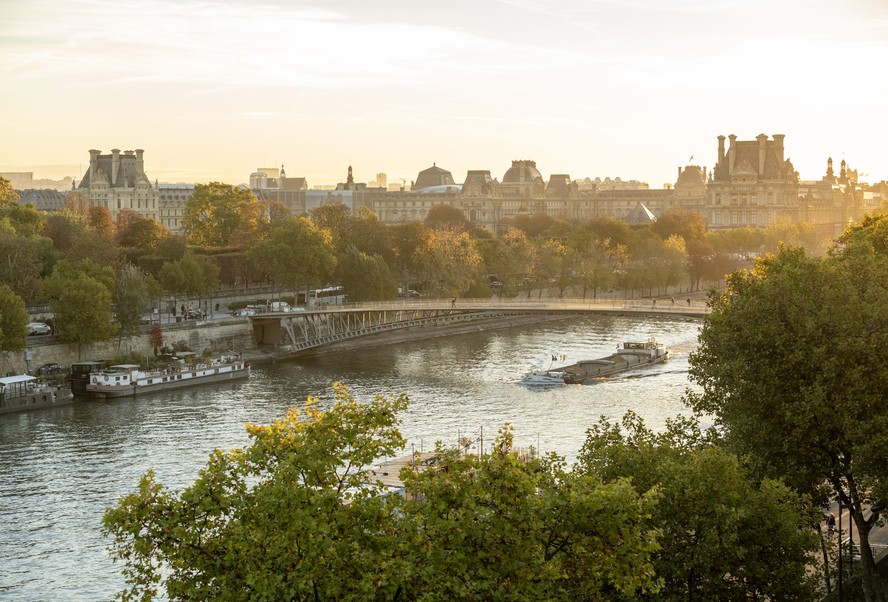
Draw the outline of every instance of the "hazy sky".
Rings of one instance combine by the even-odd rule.
[[[750,141],[759,133],[786,135],[786,151],[804,180],[822,177],[828,155],[868,174],[866,181],[888,180],[888,77],[888,11],[883,0],[450,0],[446,2],[339,0],[312,3],[295,0],[0,0],[0,171],[35,171],[35,177],[83,176],[91,149],[144,149],[147,176],[164,181],[245,183],[256,167],[285,165],[288,176],[305,176],[311,185],[342,182],[351,163],[357,181],[373,181],[377,172],[388,172],[390,182],[415,179],[417,172],[436,163],[462,182],[468,169],[487,169],[500,180],[513,159],[534,159],[545,179],[554,173],[644,180],[656,187],[675,180],[678,166],[689,162],[710,167],[715,163],[719,133]]]

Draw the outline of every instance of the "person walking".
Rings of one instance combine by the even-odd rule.
[[[454,308],[455,308],[456,301],[456,297],[454,297],[452,298],[451,307]]]

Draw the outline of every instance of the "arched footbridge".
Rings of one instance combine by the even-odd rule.
[[[261,313],[251,316],[255,341],[260,346],[270,346],[285,352],[297,353],[353,339],[411,328],[467,324],[528,315],[568,316],[600,313],[656,315],[696,318],[702,317],[710,310],[704,302],[681,302],[640,300],[519,299],[460,299],[454,303],[450,300],[405,300],[308,308],[304,311]]]

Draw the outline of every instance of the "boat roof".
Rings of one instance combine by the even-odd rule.
[[[120,365],[116,365],[110,366],[110,369],[122,369],[120,370],[139,369],[139,365],[135,364],[118,364]]]
[[[36,377],[28,375],[14,375],[0,378],[0,384],[4,385],[16,383],[36,380]]]

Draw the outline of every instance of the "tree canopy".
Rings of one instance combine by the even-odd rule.
[[[782,478],[798,490],[825,501],[830,491],[848,505],[859,534],[865,593],[868,600],[886,600],[885,585],[876,578],[867,534],[878,519],[878,513],[865,518],[864,511],[888,496],[884,467],[888,462],[888,408],[883,400],[888,380],[888,317],[883,310],[888,302],[888,254],[873,251],[884,245],[885,217],[874,218],[846,232],[829,258],[809,258],[801,248],[784,248],[757,261],[753,270],[729,275],[725,291],[710,298],[713,310],[704,323],[698,351],[691,355],[691,378],[701,386],[701,392],[690,395],[689,403],[696,409],[713,415],[724,430],[728,448],[748,458],[759,475]]]
[[[488,455],[474,457],[439,448],[434,465],[410,467],[400,471],[408,496],[390,495],[367,468],[379,458],[390,457],[404,446],[397,415],[407,408],[405,396],[359,403],[338,385],[334,406],[322,412],[314,400],[267,426],[248,425],[249,445],[242,449],[213,452],[194,484],[177,493],[157,482],[150,471],[142,478],[136,491],[121,498],[103,517],[103,531],[112,541],[112,553],[123,565],[128,588],[123,596],[148,600],[163,592],[169,599],[408,600],[470,599],[537,600],[609,599],[656,592],[660,585],[648,559],[656,547],[656,532],[646,526],[654,496],[637,494],[627,480],[606,484],[585,476],[574,477],[558,458],[534,459],[513,450],[511,431],[505,427]]]
[[[25,308],[24,300],[7,285],[0,283],[0,352],[13,352],[22,351],[26,346],[26,338],[28,334],[26,326],[30,318]]]
[[[196,184],[193,193],[185,204],[182,219],[188,241],[192,244],[210,247],[221,247],[229,245],[236,230],[240,230],[241,234],[258,226],[257,220],[259,215],[258,202],[250,190],[217,182],[206,184]]]
[[[758,481],[736,458],[719,447],[713,432],[701,431],[696,420],[681,418],[668,421],[665,431],[653,433],[636,414],[629,412],[619,424],[603,419],[589,430],[580,456],[579,469],[606,482],[629,478],[638,492],[656,492],[658,502],[652,509],[649,527],[658,529],[660,546],[653,556],[654,571],[663,579],[663,588],[655,598],[662,600],[732,600],[767,599],[800,600],[813,598],[816,584],[808,570],[809,561],[818,544],[816,533],[810,528],[812,517],[820,514],[807,500],[776,480]]]

